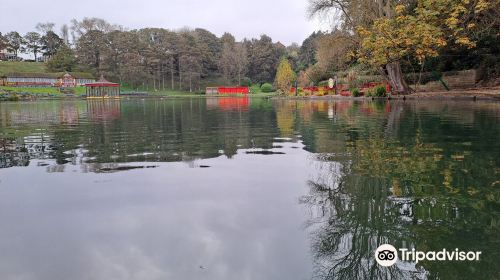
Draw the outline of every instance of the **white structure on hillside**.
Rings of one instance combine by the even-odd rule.
[[[15,54],[10,52],[6,49],[0,49],[0,61],[5,60],[18,60],[18,56]]]

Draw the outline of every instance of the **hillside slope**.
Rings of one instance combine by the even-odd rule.
[[[0,61],[0,77],[6,74],[11,73],[47,73],[47,71],[43,62],[26,62],[6,61]]]

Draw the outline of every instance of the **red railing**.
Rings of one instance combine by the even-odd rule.
[[[218,87],[218,93],[221,94],[248,94],[249,92],[249,88],[247,87]]]

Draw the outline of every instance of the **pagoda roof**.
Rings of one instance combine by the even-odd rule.
[[[93,83],[89,83],[85,84],[85,86],[90,87],[116,87],[120,85],[117,83],[110,82],[106,80],[103,76],[102,74],[100,78],[98,81],[97,81]]]

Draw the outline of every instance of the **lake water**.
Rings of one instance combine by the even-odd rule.
[[[303,279],[500,279],[500,103],[427,101],[355,102],[351,100],[279,100],[236,98],[188,98],[105,101],[43,101],[27,103],[0,103],[0,279]],[[382,243],[423,251],[458,250],[482,252],[480,261],[419,261],[399,261],[389,269],[375,263],[374,251]]]

